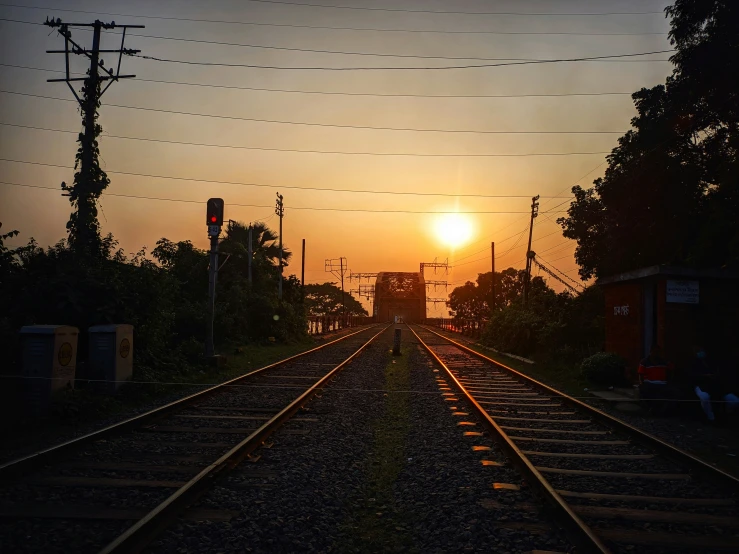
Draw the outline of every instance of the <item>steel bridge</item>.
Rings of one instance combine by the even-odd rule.
[[[423,272],[381,272],[377,274],[375,289],[375,312],[379,321],[393,321],[396,316],[400,317],[405,323],[422,322],[426,319],[426,287]]]

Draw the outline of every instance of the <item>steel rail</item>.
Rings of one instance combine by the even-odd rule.
[[[423,326],[422,328],[455,345],[464,351],[489,362],[513,374],[534,386],[558,397],[569,404],[585,411],[609,427],[633,436],[642,445],[657,451],[671,460],[688,465],[692,469],[706,478],[719,483],[721,487],[729,486],[735,494],[739,494],[739,478],[732,475],[685,451],[659,438],[597,408],[570,396],[485,355],[450,338],[445,336],[430,328]]]
[[[348,334],[314,348],[275,362],[211,387],[130,418],[106,427],[22,457],[8,461],[0,466],[0,481],[9,479],[37,467],[88,443],[135,428],[183,407],[191,403],[248,378],[271,369],[276,368],[345,340],[375,326],[370,326]]]
[[[309,399],[380,335],[390,328],[389,324],[373,336],[358,349],[272,418],[198,474],[102,550],[100,554],[105,554],[139,552],[148,545],[150,541],[176,517],[212,486],[216,480],[237,466],[248,455],[263,444],[264,440],[300,409]]]
[[[494,420],[466,389],[442,360],[409,325],[409,329],[424,348],[446,372],[448,376],[462,393],[481,419],[492,433],[498,444],[506,453],[512,462],[537,492],[546,502],[550,510],[557,520],[561,522],[575,545],[587,552],[610,554],[610,550],[584,521],[573,511],[569,505],[557,492]]]

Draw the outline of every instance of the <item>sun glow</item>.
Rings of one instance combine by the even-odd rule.
[[[443,215],[438,218],[435,225],[435,229],[437,237],[443,244],[454,248],[464,245],[472,236],[472,224],[470,220],[464,216],[456,213],[449,213]]]

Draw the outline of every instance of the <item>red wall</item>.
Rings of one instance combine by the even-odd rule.
[[[605,305],[606,351],[616,353],[628,361],[628,369],[635,372],[639,362],[643,358],[642,345],[643,320],[642,311],[642,283],[623,283],[605,286]],[[628,305],[628,315],[617,314],[614,308],[622,308]]]

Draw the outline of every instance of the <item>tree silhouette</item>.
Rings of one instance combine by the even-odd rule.
[[[462,286],[456,288],[450,293],[447,305],[454,318],[463,319],[487,319],[491,317],[492,283],[492,272],[478,274],[476,283],[469,281]],[[497,310],[510,306],[522,299],[525,271],[512,268],[509,268],[501,272],[496,272],[495,303]],[[531,292],[532,298],[552,291],[541,276],[534,276],[531,281]]]
[[[305,305],[309,315],[315,316],[332,315],[342,315],[342,293],[341,289],[333,283],[327,282],[322,284],[311,284],[305,285]],[[364,308],[349,292],[344,293],[344,300],[346,308],[346,315],[360,315],[367,316],[368,312]]]
[[[268,261],[274,265],[278,265],[279,253],[278,235],[263,222],[257,222],[251,225],[252,229],[252,250],[254,258],[261,258]],[[225,233],[226,249],[230,247],[240,254],[248,255],[248,246],[249,226],[244,223],[236,221],[229,221]],[[293,253],[283,246],[283,266],[288,266]]]
[[[739,265],[739,228],[736,224],[736,214],[739,209],[739,94],[730,75],[739,75],[739,3],[720,0],[677,0],[665,11],[671,18],[670,40],[677,52],[671,59],[676,66],[665,84],[638,91],[632,95],[638,114],[632,121],[633,129],[626,133],[608,158],[609,166],[603,178],[595,180],[593,188],[572,187],[575,198],[566,217],[558,220],[566,237],[577,240],[576,258],[582,277],[602,276],[654,264],[670,263],[702,267]]]

